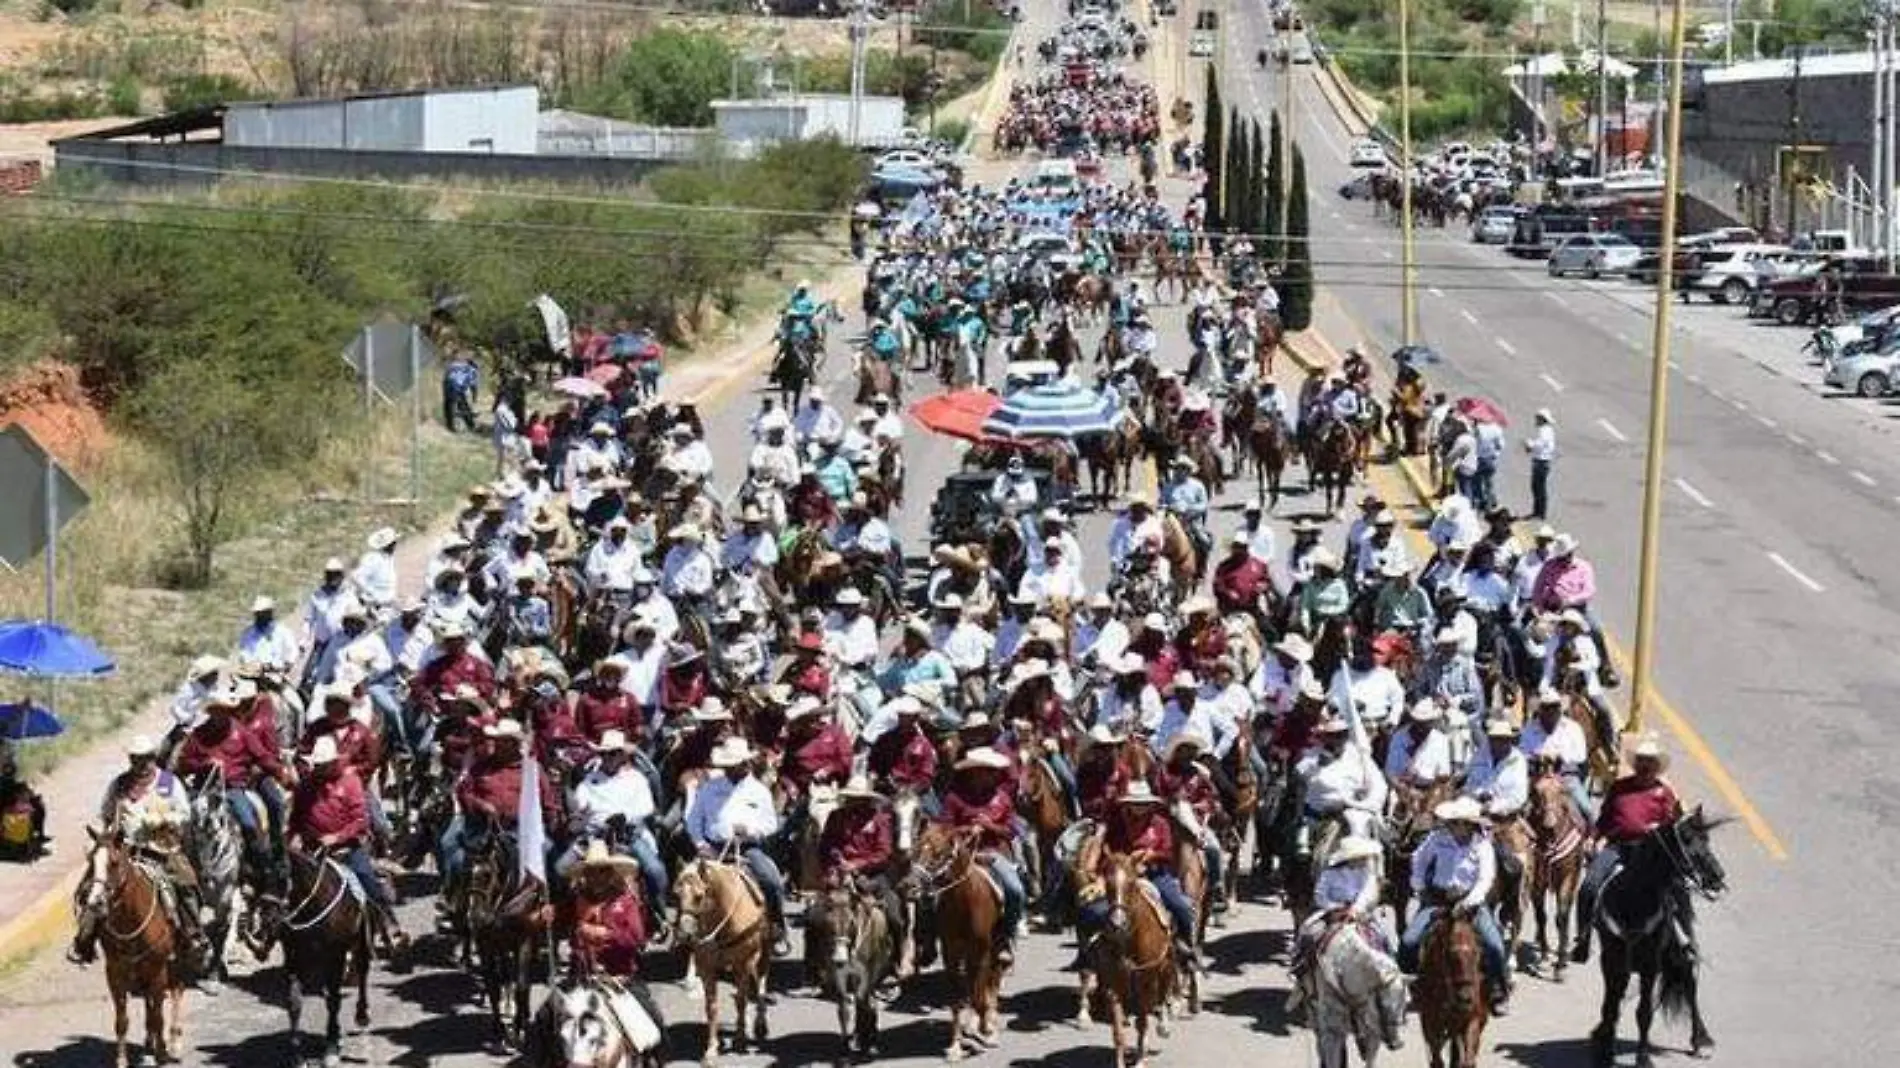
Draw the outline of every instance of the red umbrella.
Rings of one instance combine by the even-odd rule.
[[[985,420],[1002,405],[1001,398],[983,389],[965,389],[930,396],[911,405],[908,410],[911,417],[930,431],[975,442],[987,439],[981,428]]]
[[[612,387],[623,374],[624,369],[621,365],[610,362],[602,362],[594,366],[587,371],[585,377],[605,387]]]
[[[1463,397],[1455,402],[1455,411],[1475,421],[1492,423],[1502,427],[1510,425],[1508,419],[1502,410],[1496,403],[1484,398],[1474,397]]]

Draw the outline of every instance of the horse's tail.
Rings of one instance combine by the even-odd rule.
[[[1658,1006],[1663,1015],[1670,1019],[1680,1019],[1694,1008],[1698,964],[1694,948],[1686,943],[1680,934],[1672,929],[1666,931],[1666,940],[1659,957]]]

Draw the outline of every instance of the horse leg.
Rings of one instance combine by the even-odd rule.
[[[168,1058],[164,1006],[167,995],[163,987],[155,985],[154,991],[143,996],[145,1015],[146,1051],[140,1060],[145,1063],[164,1063]]]
[[[326,1016],[323,1060],[324,1068],[336,1068],[341,1062],[341,1015],[343,964],[340,960],[336,965],[336,972],[326,981],[324,993]]]
[[[709,969],[709,973],[699,977],[702,989],[703,1008],[707,1033],[706,1042],[702,1056],[702,1065],[709,1066],[716,1064],[718,1060],[719,1030],[719,1008],[717,998],[716,981]]]
[[[1616,1043],[1615,1033],[1621,1006],[1630,978],[1626,951],[1620,943],[1613,944],[1606,938],[1600,952],[1600,968],[1603,977],[1604,989],[1599,1022],[1591,1035],[1594,1061],[1601,1068],[1606,1068],[1613,1063]]]
[[[1690,1012],[1692,1028],[1691,1035],[1691,1052],[1693,1056],[1703,1056],[1716,1045],[1700,1011],[1698,985],[1698,979],[1692,966],[1682,980],[1685,997]]]
[[[964,992],[962,969],[952,964],[946,951],[945,970],[953,991],[950,1009],[950,1037],[945,1053],[946,1061],[960,1062],[964,1056],[963,1039],[963,1015],[968,999]]]
[[[1575,895],[1579,879],[1578,864],[1573,857],[1569,872],[1560,881],[1555,894],[1557,938],[1553,982],[1563,982],[1570,956],[1565,948],[1571,945],[1570,937]]]
[[[288,1064],[294,1068],[301,1064],[300,1041],[300,1028],[304,993],[297,963],[287,951],[284,968],[288,981],[287,1011],[289,1022],[289,1055]]]
[[[1125,1015],[1121,997],[1117,994],[1111,994],[1108,1000],[1116,1068],[1127,1068],[1125,1021]]]
[[[529,1020],[529,1007],[531,1002],[535,959],[532,940],[518,950],[515,955],[516,969],[513,986],[514,995],[512,1033],[517,1044],[526,1039]]]
[[[1637,1068],[1652,1068],[1652,1049],[1649,1035],[1655,1009],[1655,989],[1659,972],[1653,967],[1641,967],[1637,978],[1638,994],[1635,1013],[1638,1035],[1636,1062]]]
[[[753,1037],[757,1042],[762,1043],[769,1037],[769,1029],[766,1016],[767,1000],[768,963],[762,955],[750,979],[751,985],[751,1000],[754,1008]]]
[[[749,976],[736,973],[733,977],[733,998],[735,1013],[735,1031],[731,1047],[732,1053],[741,1054],[747,1051],[749,1044],[746,1026],[750,990]]]

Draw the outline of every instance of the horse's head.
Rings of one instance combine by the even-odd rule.
[[[1682,878],[1694,889],[1710,900],[1718,899],[1727,889],[1725,869],[1713,850],[1712,831],[1730,821],[1706,815],[1699,804],[1695,809],[1658,833],[1663,836],[1665,847]]]
[[[704,922],[702,916],[714,902],[711,881],[712,864],[700,858],[685,866],[675,881],[673,890],[678,910],[676,926],[682,936],[689,939],[697,937]]]
[[[572,1068],[602,1068],[622,1063],[625,1053],[623,1032],[610,1018],[610,1008],[593,985],[556,989],[550,1000],[554,1034],[564,1063]]]
[[[1129,909],[1131,897],[1136,891],[1140,876],[1135,866],[1133,857],[1112,853],[1105,856],[1106,873],[1102,882],[1104,899],[1109,906],[1107,923],[1109,931],[1123,935],[1128,931],[1131,921]]]
[[[1556,761],[1539,758],[1535,761],[1535,773],[1532,778],[1526,815],[1535,836],[1541,841],[1554,842],[1573,819],[1568,789]]]
[[[90,913],[102,911],[113,891],[124,881],[129,865],[129,856],[120,836],[113,832],[103,832],[89,825],[85,830],[91,842],[87,856],[88,872],[84,895],[78,903],[82,910]]]

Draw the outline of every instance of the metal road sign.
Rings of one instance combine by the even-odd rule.
[[[370,390],[387,400],[406,393],[415,386],[423,370],[433,365],[436,359],[435,347],[421,331],[410,323],[386,317],[364,325],[342,352],[343,358]]]
[[[0,431],[0,490],[9,505],[0,509],[0,561],[15,570],[42,552],[60,528],[81,513],[90,504],[88,495],[47,452],[24,427],[16,424]]]

